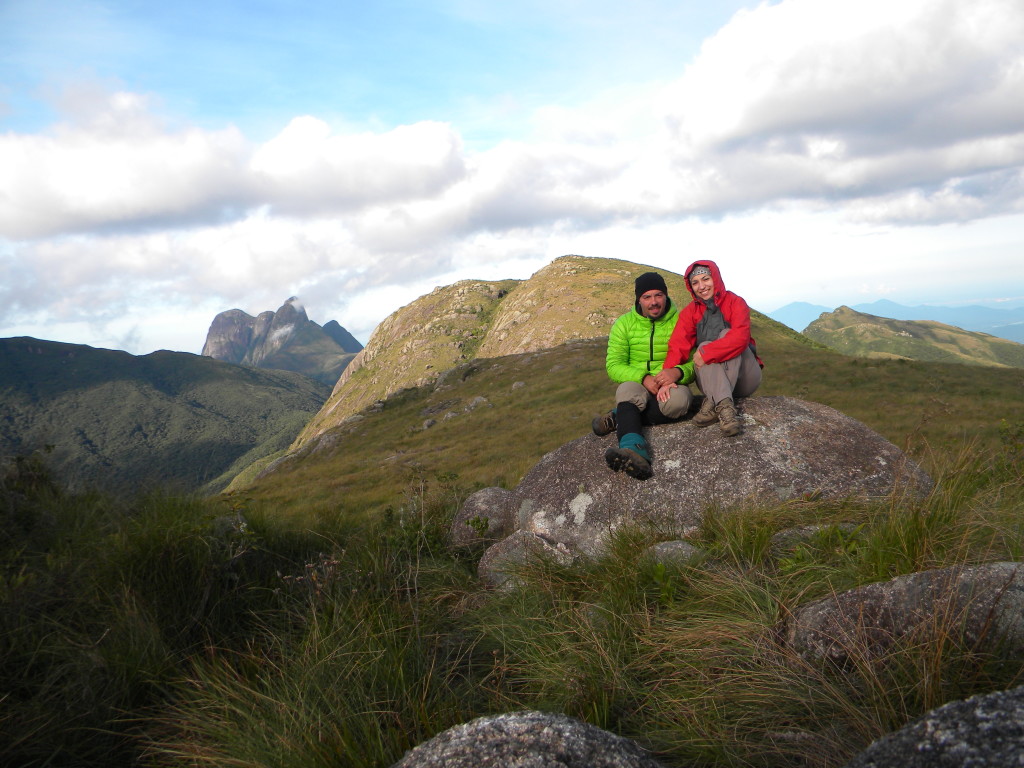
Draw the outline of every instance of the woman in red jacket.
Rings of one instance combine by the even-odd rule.
[[[719,420],[722,433],[728,436],[738,435],[742,430],[733,399],[750,396],[760,384],[762,363],[756,356],[754,342],[750,335],[750,309],[742,298],[726,289],[716,264],[709,260],[700,260],[690,265],[685,273],[688,289],[694,300],[680,311],[680,316],[670,340],[664,369],[655,377],[665,396],[678,380],[682,370],[677,367],[688,360],[692,351],[697,383],[705,398],[702,407],[692,420],[696,426],[705,427]]]

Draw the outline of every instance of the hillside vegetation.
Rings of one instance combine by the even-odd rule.
[[[945,702],[1024,683],[1024,659],[963,643],[953,611],[880,656],[855,650],[846,667],[811,662],[776,644],[781,620],[808,601],[863,584],[930,568],[1021,559],[1024,554],[1024,423],[1017,421],[990,450],[968,442],[930,455],[937,490],[924,500],[887,499],[870,503],[812,501],[719,514],[709,510],[691,539],[707,557],[690,565],[655,563],[643,553],[671,531],[619,530],[605,557],[568,566],[541,560],[521,564],[516,591],[489,590],[476,576],[475,559],[453,553],[445,542],[453,514],[470,489],[455,475],[432,473],[427,465],[363,479],[386,482],[397,504],[381,514],[364,515],[335,489],[330,506],[313,498],[332,476],[295,475],[288,504],[165,497],[122,498],[62,491],[38,456],[19,459],[0,470],[0,764],[15,766],[260,768],[264,766],[388,768],[409,748],[477,716],[528,709],[562,712],[640,742],[666,768],[757,766],[839,768],[872,741]],[[818,534],[782,553],[768,546],[774,534],[811,521],[823,525]],[[477,449],[502,438],[471,429],[461,433]],[[952,411],[953,431],[974,428],[964,412]],[[832,381],[849,390],[850,370],[839,368]],[[393,455],[381,432],[379,459]]]
[[[51,464],[71,487],[95,487],[126,492],[155,487],[189,491],[217,492],[249,463],[284,449],[322,404],[330,389],[298,373],[246,368],[186,353],[162,351],[139,357],[123,352],[21,337],[0,339],[0,456],[12,457],[47,450]]]
[[[837,351],[854,356],[880,358],[900,358],[945,363],[960,363],[990,366],[1006,366],[1024,368],[1024,345],[988,334],[969,331],[937,322],[896,320],[858,312],[844,305],[831,313],[823,314],[803,331],[806,336]]]
[[[366,513],[402,506],[405,482],[421,476],[457,475],[470,487],[513,486],[545,453],[588,432],[592,416],[611,407],[615,387],[604,372],[605,338],[576,341],[541,351],[466,361],[429,384],[407,389],[333,427],[276,463],[274,470],[255,480],[254,466],[229,487],[236,496],[264,505],[278,514],[330,514],[338,510]],[[1000,443],[1002,424],[1024,423],[1024,370],[1007,368],[986,370],[984,384],[978,384],[976,367],[892,359],[865,360],[838,354],[755,312],[751,323],[765,367],[759,395],[785,395],[825,403],[865,423],[929,467],[931,451],[943,452],[970,439],[989,450]]]
[[[376,328],[363,351],[350,363],[321,412],[310,423],[294,444],[298,447],[375,402],[403,389],[429,384],[453,366],[472,359],[487,359],[554,348],[568,341],[607,336],[612,322],[632,305],[634,278],[653,267],[617,260],[568,255],[558,258],[525,281],[463,281],[437,289],[393,313]],[[671,297],[682,305],[690,299],[682,276],[658,268],[665,278]]]

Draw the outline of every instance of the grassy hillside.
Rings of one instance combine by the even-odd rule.
[[[803,331],[806,336],[835,350],[853,356],[879,358],[898,358],[945,363],[961,363],[990,366],[1006,366],[1024,368],[1024,345],[983,333],[967,331],[937,322],[896,320],[862,313],[844,306],[822,315]]]
[[[404,503],[403,490],[415,478],[456,475],[469,487],[513,486],[546,452],[589,431],[590,417],[611,407],[614,387],[604,372],[605,339],[578,341],[548,350],[473,361],[462,364],[431,385],[408,389],[327,432],[248,488],[233,487],[236,496],[264,504],[277,513],[313,514],[397,508]],[[970,438],[989,448],[1000,444],[1000,425],[1024,423],[1024,370],[989,369],[980,385],[977,367],[898,360],[866,360],[838,354],[755,312],[751,322],[765,366],[760,395],[787,395],[824,403],[860,420],[928,465],[931,451],[944,451]]]
[[[215,492],[252,461],[285,448],[320,406],[328,394],[328,387],[296,373],[245,368],[190,354],[164,351],[138,357],[122,352],[26,338],[0,339],[0,456],[22,455],[44,449],[64,481],[74,487],[95,486],[122,492],[157,487]]]
[[[634,278],[652,267],[621,260],[570,255],[560,257],[524,281],[483,282],[469,280],[439,288],[394,312],[379,325],[364,348],[341,377],[329,400],[296,441],[296,448],[372,403],[402,389],[427,385],[452,366],[471,359],[493,358],[553,348],[567,341],[605,337],[615,319],[632,305]],[[688,303],[689,296],[681,276],[658,268],[666,280],[670,296],[681,304]]]

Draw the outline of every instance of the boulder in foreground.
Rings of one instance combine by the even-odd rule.
[[[599,438],[590,434],[566,444],[544,456],[503,501],[509,506],[492,512],[512,522],[512,530],[528,532],[580,554],[598,555],[609,535],[624,524],[649,524],[666,531],[678,531],[697,524],[707,509],[725,510],[742,506],[771,505],[802,498],[884,497],[899,491],[921,496],[931,490],[931,479],[897,447],[865,425],[825,405],[786,397],[756,397],[738,401],[744,432],[737,437],[725,438],[715,426],[701,429],[686,421],[646,429],[653,459],[654,477],[643,482],[610,470],[604,460],[605,449],[615,444],[615,434]]]

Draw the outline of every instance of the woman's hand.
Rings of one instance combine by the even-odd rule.
[[[667,402],[670,396],[671,389],[675,388],[679,385],[671,383],[664,386],[660,387],[655,398],[660,402]]]

